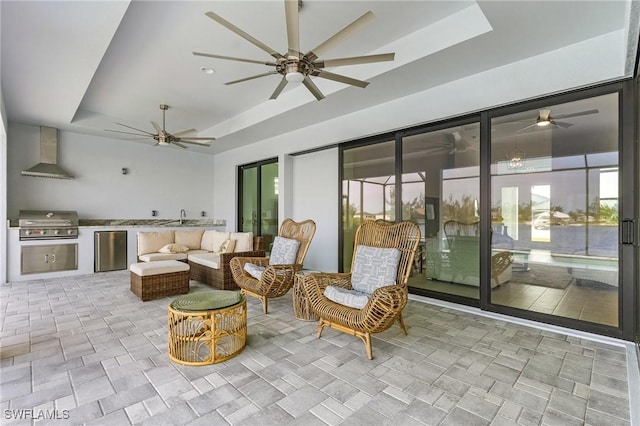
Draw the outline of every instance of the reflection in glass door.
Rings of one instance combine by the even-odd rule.
[[[239,168],[239,190],[238,199],[240,204],[238,210],[238,229],[242,232],[252,232],[256,235],[267,236],[277,235],[278,229],[278,166],[277,159],[241,166]]]
[[[345,149],[342,153],[342,224],[343,242],[342,269],[346,272],[350,271],[355,233],[359,225],[367,220],[380,220],[395,221],[396,192],[395,185],[395,140],[374,144]]]
[[[413,292],[418,289],[475,299],[479,298],[480,275],[479,270],[479,193],[479,122],[405,136],[402,140],[402,205],[403,219],[416,221],[420,224],[423,238],[419,246],[412,274],[408,283]]]
[[[490,303],[615,327],[619,326],[618,167],[619,130],[618,125],[618,93],[558,105],[542,110],[531,110],[491,119],[491,205],[493,235],[491,246],[493,255],[503,256],[502,262],[491,265],[492,288]],[[501,275],[503,283],[493,283]]]

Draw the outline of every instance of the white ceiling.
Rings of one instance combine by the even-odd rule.
[[[326,54],[322,59],[395,52],[394,62],[342,67],[330,71],[371,82],[365,90],[314,77],[314,81],[327,98],[319,102],[302,86],[288,85],[277,100],[267,100],[282,77],[276,75],[227,86],[225,82],[270,71],[262,65],[192,56],[193,51],[270,61],[269,55],[204,15],[211,10],[281,53],[286,53],[284,1],[12,1],[0,1],[2,95],[9,121],[35,125],[42,125],[114,139],[120,137],[103,129],[119,129],[115,121],[152,132],[151,121],[161,122],[160,103],[168,104],[166,128],[170,133],[196,127],[202,136],[217,137],[210,147],[190,146],[189,150],[212,154],[356,111],[521,60],[614,33],[622,34],[621,58],[616,75],[607,76],[614,79],[632,75],[638,42],[638,4],[625,0],[585,1],[343,1],[305,0],[300,15],[300,43],[303,51],[310,50],[370,9],[377,16],[374,22]],[[200,71],[201,66],[212,66],[217,72],[209,76]],[[598,66],[598,52],[590,52],[594,66]]]

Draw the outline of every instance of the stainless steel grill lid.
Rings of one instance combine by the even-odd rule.
[[[78,214],[74,211],[53,211],[21,210],[19,216],[20,240],[52,239],[71,238],[78,238]]]
[[[76,211],[59,211],[21,210],[19,216],[19,227],[23,228],[28,227],[78,227],[78,215]]]

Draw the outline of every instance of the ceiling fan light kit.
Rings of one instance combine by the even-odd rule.
[[[552,117],[550,109],[540,109],[537,117],[533,123],[522,128],[516,131],[516,133],[533,128],[537,127],[552,128],[550,129],[559,128],[567,128],[573,126],[573,123],[558,121],[555,119],[559,119],[583,116],[598,113],[598,109],[587,110],[574,113],[564,114]]]
[[[238,83],[275,74],[282,74],[282,79],[269,99],[276,99],[288,83],[303,83],[318,101],[325,97],[310,77],[318,77],[362,88],[367,86],[368,82],[325,71],[324,67],[332,67],[390,61],[394,60],[395,53],[382,54],[323,60],[318,60],[321,55],[373,20],[374,15],[370,10],[340,30],[315,48],[303,55],[300,51],[299,40],[299,11],[302,6],[302,2],[298,0],[285,0],[285,15],[288,45],[286,55],[281,54],[213,12],[206,12],[206,16],[253,44],[273,57],[275,61],[264,61],[197,52],[193,52],[194,55],[226,60],[259,64],[274,67],[273,71],[239,79],[224,84],[229,85]]]

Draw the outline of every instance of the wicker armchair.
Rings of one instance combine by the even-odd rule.
[[[268,299],[280,297],[286,294],[293,286],[295,274],[302,269],[303,262],[316,229],[316,223],[311,220],[296,222],[291,219],[285,219],[280,227],[279,236],[300,241],[295,264],[279,265],[269,265],[269,258],[263,257],[236,257],[231,260],[230,264],[232,276],[242,293],[260,299],[264,313],[268,314]],[[244,268],[247,262],[265,268],[260,279],[253,278]]]
[[[359,245],[382,248],[397,248],[400,252],[395,284],[378,288],[371,293],[365,306],[361,309],[346,306],[328,299],[324,294],[326,286],[334,286],[348,290],[352,290],[351,273],[325,273],[308,275],[304,279],[303,285],[311,307],[320,317],[317,329],[317,337],[319,338],[325,326],[359,337],[363,342],[369,359],[372,359],[371,334],[381,332],[387,329],[397,321],[403,334],[407,333],[402,317],[402,311],[407,303],[408,295],[407,282],[421,233],[419,227],[412,222],[390,223],[368,221],[359,226],[355,234],[354,254]],[[353,256],[351,271],[354,271],[357,256]]]

